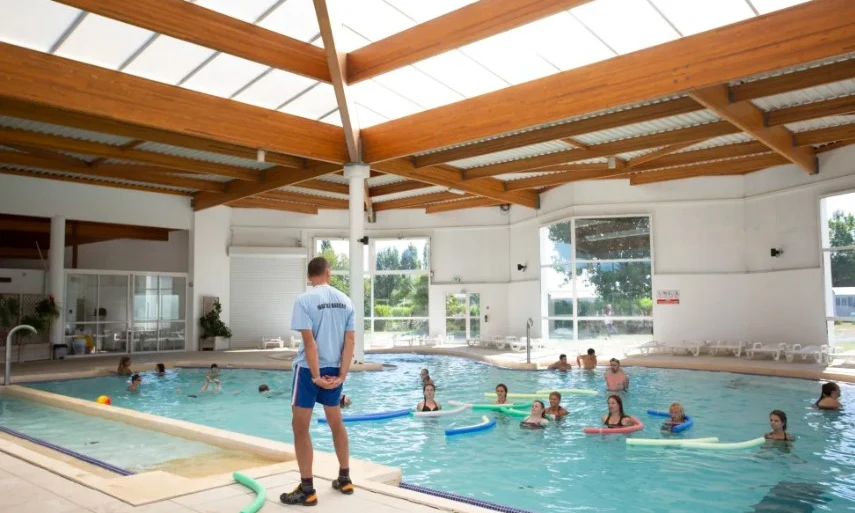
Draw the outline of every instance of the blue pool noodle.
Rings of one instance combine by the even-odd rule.
[[[405,416],[409,415],[413,411],[412,408],[405,409],[357,415],[343,416],[343,422],[353,422],[364,421],[381,420]],[[327,423],[325,416],[318,419],[318,423]]]
[[[694,421],[692,417],[688,415],[685,415],[685,422],[673,427],[671,432],[675,433],[679,433],[693,427]],[[649,409],[647,411],[648,415],[652,416],[665,417],[670,417],[670,413],[662,411]]]
[[[497,425],[496,417],[492,417],[487,423],[483,423],[474,425],[457,428],[447,428],[445,431],[446,436],[451,436],[461,434],[478,432],[487,430]]]

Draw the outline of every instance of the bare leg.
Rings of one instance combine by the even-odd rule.
[[[312,409],[292,406],[292,428],[294,436],[294,443],[297,460],[301,478],[307,479],[312,477],[313,455],[313,450],[309,428],[311,420]]]
[[[349,469],[349,447],[348,434],[343,421],[340,408],[337,404],[336,406],[324,406],[326,418],[331,430],[335,450],[339,463],[341,469]]]

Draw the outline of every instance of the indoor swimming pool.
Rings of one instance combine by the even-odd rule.
[[[598,395],[565,395],[561,403],[571,412],[567,418],[542,430],[520,429],[519,419],[497,414],[498,426],[489,431],[447,438],[443,428],[477,423],[485,412],[473,411],[441,418],[399,418],[348,425],[352,456],[403,468],[404,482],[532,511],[567,512],[577,511],[600,512],[624,510],[679,513],[855,511],[855,414],[851,411],[853,387],[841,384],[843,412],[819,412],[811,406],[820,394],[818,382],[711,372],[630,368],[631,390],[622,394],[626,413],[638,416],[647,426],[633,435],[583,435],[582,428],[599,425],[607,406],[602,367],[594,372],[529,372],[504,370],[463,359],[436,356],[374,355],[368,359],[392,365],[381,372],[350,373],[344,391],[354,402],[345,415],[413,407],[422,397],[418,371],[427,367],[437,386],[436,399],[448,410],[450,400],[477,403],[490,401],[483,395],[502,382],[514,393],[551,389],[581,388],[598,390]],[[200,393],[207,369],[177,369],[161,377],[145,373],[140,393],[126,392],[127,377],[103,377],[32,384],[33,388],[89,400],[104,394],[112,397],[113,405],[290,443],[290,371],[221,369],[222,391]],[[658,428],[662,419],[647,416],[646,409],[665,410],[677,400],[695,420],[695,426],[678,436],[685,438],[719,437],[722,442],[737,442],[757,438],[769,430],[768,415],[775,408],[789,414],[788,430],[798,437],[790,447],[771,444],[752,449],[729,451],[703,451],[695,449],[627,447],[625,438],[662,438]],[[312,423],[312,436],[317,450],[333,451],[328,426]],[[64,435],[78,445],[99,437],[98,433],[75,427]],[[277,394],[267,398],[257,392],[259,384],[267,384]],[[132,467],[132,452],[121,461]]]

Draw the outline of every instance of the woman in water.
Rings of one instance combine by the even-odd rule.
[[[156,366],[156,376],[164,376],[165,374],[165,365],[162,363],[157,363]]]
[[[495,390],[497,398],[494,404],[510,404],[507,400],[508,389],[506,385],[501,383],[496,386]]]
[[[787,417],[784,411],[778,410],[773,410],[769,416],[769,420],[772,431],[763,435],[767,440],[794,441],[795,439],[794,435],[786,432],[787,426]]]
[[[441,409],[441,405],[434,400],[435,390],[435,386],[432,384],[425,384],[423,387],[423,401],[419,402],[416,408],[416,411],[423,412],[429,412],[438,411]]]
[[[670,405],[669,410],[670,418],[661,425],[661,430],[671,432],[677,426],[686,422],[684,410],[681,404],[675,402]]]
[[[138,392],[142,381],[140,374],[134,374],[131,379],[130,383],[127,390],[131,392]]]
[[[525,418],[521,423],[521,427],[545,427],[549,422],[545,417],[545,407],[543,402],[539,400],[536,400],[532,403],[530,415]]]
[[[117,370],[117,375],[132,375],[133,373],[130,367],[131,365],[131,358],[128,356],[124,356],[120,358]]]
[[[627,427],[635,425],[635,421],[624,412],[622,400],[618,395],[610,395],[607,400],[608,408],[608,414],[602,416],[603,425],[609,428],[614,428]]]
[[[556,420],[560,419],[565,416],[568,415],[568,411],[560,405],[561,397],[561,393],[554,391],[549,394],[549,400],[550,406],[545,410],[545,414],[552,416],[553,419]]]
[[[833,382],[828,382],[823,384],[821,390],[821,396],[815,403],[816,407],[823,410],[836,410],[842,407],[839,401],[840,394],[841,395],[839,386]]]

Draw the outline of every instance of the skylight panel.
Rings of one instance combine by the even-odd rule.
[[[269,109],[275,109],[288,100],[294,97],[313,85],[316,81],[291,73],[275,69],[233,97],[235,100]]]
[[[761,15],[779,10],[800,4],[805,3],[810,0],[750,0],[754,6]]]
[[[214,50],[159,34],[153,42],[131,61],[123,70],[124,72],[152,80],[174,85],[189,74],[213,54]]]
[[[453,50],[427,59],[413,65],[466,97],[471,97],[507,87],[507,82],[492,72],[457,50]]]
[[[243,21],[253,23],[272,6],[276,3],[276,0],[197,0],[195,4],[200,6]]]
[[[370,43],[369,40],[353,31],[352,29],[345,25],[335,31],[335,43],[337,51],[348,53],[357,49]],[[319,47],[323,48],[323,42],[321,38],[318,38],[313,44]]]
[[[427,109],[449,104],[463,99],[464,96],[426,74],[411,66],[406,66],[373,78],[376,82]]]
[[[259,26],[302,41],[308,42],[320,32],[312,0],[287,0],[260,22]]]
[[[360,128],[365,128],[386,122],[388,119],[357,103],[356,106],[356,114]]]
[[[650,4],[643,0],[597,0],[570,10],[572,14],[608,45],[620,54],[628,53],[677,39],[679,36],[667,22]]]
[[[613,57],[615,53],[598,39],[572,16],[566,11],[525,25],[515,30],[521,40],[538,53],[541,57],[562,70],[572,69]]]
[[[702,32],[741,21],[755,16],[753,12],[745,0],[698,0],[694,1],[678,0],[652,0],[653,3],[666,18],[685,36]]]
[[[482,40],[460,48],[461,52],[472,58],[512,85],[522,83],[556,73],[558,69],[546,61],[529,48],[523,35],[516,31],[508,31]]]
[[[354,96],[356,102],[363,105],[389,119],[396,119],[411,114],[422,111],[422,107],[378,84],[372,80],[366,80],[351,87],[350,91]]]
[[[337,108],[337,103],[332,85],[325,83],[318,83],[317,85],[286,104],[280,111],[307,118],[316,120],[326,115]]]
[[[89,13],[59,48],[55,53],[60,56],[111,69],[116,69],[146,42],[154,33],[125,23]]]
[[[475,2],[477,0],[427,0],[423,1],[405,0],[385,0],[390,4],[418,23],[422,23],[429,20],[443,15]]]
[[[227,98],[261,74],[268,68],[264,65],[228,54],[220,54],[205,65],[182,85],[183,87],[208,94]]]
[[[4,15],[0,17],[0,40],[11,44],[25,47],[43,52],[47,52],[79,15],[81,11],[74,8],[47,0],[1,0],[0,7]]]
[[[341,118],[340,112],[337,108],[335,111],[324,117],[319,121],[326,123],[334,125],[341,127],[343,124]]]
[[[414,26],[413,21],[388,4],[381,0],[348,0],[338,4],[341,9],[340,18],[343,23],[372,42],[380,40]]]

